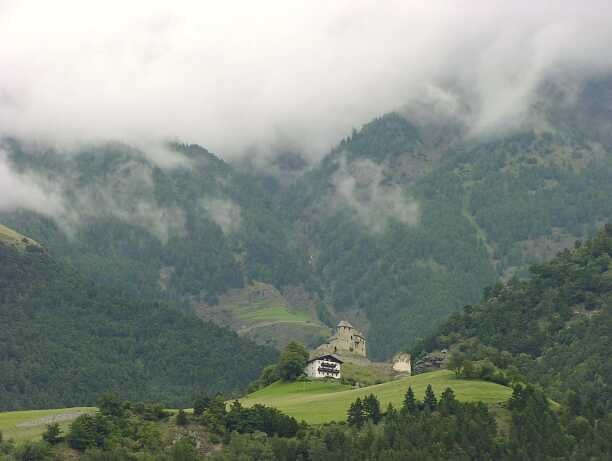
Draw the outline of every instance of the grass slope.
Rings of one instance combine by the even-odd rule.
[[[40,437],[45,430],[47,425],[54,422],[58,422],[65,433],[70,423],[81,414],[95,411],[94,407],[74,407],[72,408],[66,408],[43,410],[17,411],[0,413],[0,432],[2,432],[4,439],[13,439],[17,440],[32,439]]]
[[[38,243],[33,240],[28,238],[21,234],[1,224],[0,225],[0,242],[13,247],[20,249],[24,249],[28,245],[38,245]]]
[[[258,403],[277,408],[298,419],[314,424],[345,420],[349,405],[357,398],[373,393],[380,399],[383,410],[390,402],[396,407],[400,407],[408,386],[412,386],[417,398],[422,399],[427,385],[431,384],[438,397],[447,387],[451,387],[460,401],[481,401],[488,404],[493,404],[505,401],[510,397],[512,392],[510,388],[494,383],[476,380],[457,379],[452,372],[444,370],[414,376],[365,388],[354,389],[340,384],[319,382],[276,383],[249,395],[240,400],[244,406],[251,406]]]
[[[294,340],[308,344],[314,338],[327,337],[331,333],[330,329],[319,321],[315,313],[307,300],[302,300],[291,302],[273,286],[265,283],[255,281],[241,289],[232,289],[219,297],[219,302],[215,305],[199,309],[198,312],[203,318],[228,327],[260,344],[268,344],[281,349],[290,341]]]

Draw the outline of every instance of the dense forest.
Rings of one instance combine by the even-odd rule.
[[[269,283],[283,293],[297,287],[308,294],[310,308],[317,310],[321,321],[332,324],[335,318],[350,317],[368,336],[370,356],[380,360],[411,346],[462,305],[478,302],[482,289],[500,279],[528,276],[529,265],[543,262],[579,240],[593,235],[598,226],[612,218],[612,140],[601,127],[610,123],[601,96],[611,93],[609,79],[583,88],[572,105],[557,105],[553,94],[542,97],[547,103],[533,109],[532,117],[547,121],[540,130],[527,127],[488,138],[469,137],[463,119],[423,117],[406,107],[374,119],[339,142],[320,162],[308,164],[308,154],[284,153],[263,167],[245,160],[229,164],[198,145],[170,144],[164,148],[174,164],[157,164],[152,154],[121,144],[92,145],[71,153],[6,139],[1,143],[13,170],[51,185],[63,207],[48,214],[20,209],[0,213],[0,221],[43,243],[54,257],[67,260],[83,274],[110,288],[117,288],[149,301],[172,300],[188,307],[214,306],[221,294],[254,281]]]
[[[165,302],[141,302],[118,290],[109,290],[86,278],[71,266],[50,256],[42,246],[31,243],[20,248],[0,241],[0,399],[0,410],[76,406],[95,403],[95,396],[104,391],[113,391],[127,398],[160,402],[166,405],[178,405],[200,392],[233,394],[241,390],[257,376],[263,366],[275,360],[276,351],[256,345],[232,332],[201,320],[191,313],[181,311]]]
[[[461,313],[454,314],[430,337],[420,343],[415,350],[416,355],[441,348],[450,348],[452,364],[460,374],[467,363],[470,368],[484,363],[504,371],[515,380],[537,383],[553,398],[570,406],[574,412],[589,418],[600,418],[612,412],[612,268],[612,225],[608,224],[593,238],[582,242],[578,241],[572,250],[565,250],[549,262],[532,266],[529,280],[512,279],[506,284],[499,283],[486,291],[482,303],[465,306]]]
[[[292,245],[279,216],[271,211],[271,200],[258,179],[239,173],[226,163],[199,146],[171,144],[167,148],[167,155],[175,155],[181,160],[177,166],[163,168],[150,160],[142,152],[121,144],[111,144],[84,149],[71,157],[54,150],[28,150],[15,140],[4,140],[3,146],[16,170],[38,176],[59,185],[66,208],[51,217],[24,210],[2,213],[1,219],[3,223],[44,244],[54,256],[67,259],[82,272],[93,277],[101,284],[152,300],[188,298],[207,303],[214,303],[217,295],[253,279],[282,286],[307,282],[306,257]]]
[[[507,280],[513,275],[526,276],[531,264],[543,262],[578,239],[593,235],[598,224],[612,217],[612,158],[609,154],[609,144],[597,144],[577,130],[542,132],[524,131],[484,141],[466,141],[453,130],[432,136],[430,127],[416,125],[420,120],[410,120],[397,112],[375,120],[341,142],[319,166],[298,181],[288,199],[288,210],[301,210],[297,219],[318,251],[315,271],[336,311],[365,311],[370,322],[369,338],[370,350],[375,357],[386,357],[430,331],[436,323],[465,304],[476,302],[483,288],[500,277]],[[402,209],[398,204],[418,204],[418,224],[402,220]],[[346,190],[346,176],[354,181],[352,194],[330,209],[328,203],[338,203],[338,194]],[[378,227],[372,228],[370,218],[376,220]],[[377,178],[374,185],[363,178]],[[379,213],[386,206],[390,207],[388,213]]]

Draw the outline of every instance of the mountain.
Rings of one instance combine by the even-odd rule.
[[[237,392],[258,375],[263,366],[275,359],[275,353],[272,349],[258,346],[232,332],[201,320],[191,313],[182,312],[162,302],[140,302],[117,290],[110,290],[89,280],[68,264],[52,257],[43,246],[3,226],[0,230],[0,380],[0,410],[82,405],[94,403],[98,393],[110,391],[141,401],[155,400],[170,405],[183,405],[196,393]]]
[[[296,337],[308,342],[312,337],[325,337],[329,330],[317,317],[315,309],[316,290],[309,286],[308,258],[274,207],[274,197],[280,187],[277,182],[244,174],[199,146],[171,144],[163,154],[177,159],[176,164],[160,166],[141,151],[122,144],[109,144],[87,147],[72,153],[32,146],[7,138],[2,146],[13,169],[47,186],[58,205],[51,214],[22,209],[0,213],[1,221],[41,242],[55,258],[67,260],[84,275],[110,289],[119,289],[142,300],[175,302],[207,319],[231,326],[259,342],[280,346],[285,345],[266,333],[273,324],[289,338]],[[270,285],[271,291],[282,290],[272,300],[277,309],[268,309],[270,305],[255,306],[246,313],[233,300],[249,299],[261,284]]]
[[[373,120],[341,141],[319,162],[309,165],[300,155],[284,151],[267,170],[253,162],[227,163],[198,145],[168,144],[161,155],[119,144],[92,145],[71,153],[7,139],[1,145],[13,170],[48,185],[60,205],[49,213],[21,210],[0,213],[0,221],[43,244],[54,257],[64,259],[100,284],[152,301],[169,300],[264,344],[281,347],[292,337],[314,346],[337,320],[345,317],[366,333],[370,357],[384,360],[432,332],[439,323],[466,304],[478,302],[484,288],[500,278],[527,277],[529,265],[547,260],[579,239],[594,235],[595,229],[612,218],[612,144],[608,104],[612,90],[609,78],[591,82],[567,101],[553,84],[542,85],[536,103],[518,126],[492,133],[473,133],[470,108],[460,105],[457,113],[443,113],[434,106],[407,106]],[[162,155],[174,159],[172,164],[156,161]]]
[[[487,291],[481,303],[466,306],[462,311],[451,316],[435,333],[420,344],[415,353],[449,347],[451,352],[473,361],[488,360],[494,365],[529,382],[540,384],[552,398],[568,403],[576,413],[592,417],[602,416],[612,411],[612,362],[608,359],[612,353],[612,226],[608,225],[593,238],[582,242],[578,241],[573,249],[560,252],[558,256],[547,262],[532,266],[529,280],[512,279],[506,284],[499,284]]]
[[[286,197],[286,215],[295,215],[295,228],[305,235],[313,260],[313,268],[328,302],[340,316],[352,317],[367,333],[371,355],[381,359],[427,335],[439,321],[464,305],[478,301],[484,287],[493,284],[496,278],[527,277],[529,265],[547,260],[577,240],[594,234],[596,228],[612,218],[612,146],[602,127],[611,127],[606,106],[612,85],[608,80],[587,85],[573,102],[561,102],[551,87],[542,88],[542,104],[534,108],[528,117],[536,121],[515,129],[489,135],[472,135],[462,117],[438,117],[406,109],[380,117],[342,141],[310,172],[301,177]]]

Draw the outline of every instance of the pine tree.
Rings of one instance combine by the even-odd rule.
[[[60,427],[58,423],[53,423],[48,425],[47,426],[46,431],[42,435],[43,440],[51,445],[55,445],[62,441],[61,431]],[[0,437],[0,443],[1,441],[1,435]]]
[[[425,392],[424,404],[425,408],[429,409],[432,412],[436,410],[437,404],[437,400],[433,390],[430,383],[428,385]]]
[[[525,400],[527,394],[521,384],[516,384],[513,389],[513,393],[508,403],[508,408],[511,410],[522,410],[526,404]]]
[[[359,397],[350,406],[348,412],[348,416],[347,421],[350,426],[355,426],[360,428],[364,425],[365,419],[363,403]]]
[[[210,405],[212,399],[205,395],[196,399],[193,405],[193,412],[195,416],[201,416],[204,412]]]
[[[409,386],[404,398],[403,409],[409,413],[414,414],[417,410],[417,405],[414,393],[411,387]]]
[[[439,403],[439,408],[440,412],[444,415],[449,415],[455,413],[457,406],[457,401],[454,394],[453,390],[451,388],[447,388],[442,394]]]
[[[395,419],[397,416],[397,410],[393,407],[392,403],[389,403],[386,411],[385,416],[388,419]]]
[[[381,414],[380,403],[376,397],[372,393],[364,398],[363,403],[363,408],[364,414],[366,419],[370,419],[374,424],[378,424],[381,419]]]

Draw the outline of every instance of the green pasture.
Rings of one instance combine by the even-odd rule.
[[[429,383],[438,397],[448,387],[452,388],[457,398],[462,401],[481,401],[487,404],[493,404],[505,401],[511,396],[512,392],[510,388],[491,382],[456,378],[452,372],[444,370],[409,377],[377,385],[355,389],[336,383],[313,381],[309,382],[275,383],[240,400],[244,406],[251,406],[257,403],[275,407],[299,420],[304,420],[309,423],[318,424],[334,420],[338,421],[345,420],[347,411],[351,403],[358,397],[363,397],[371,393],[376,394],[384,411],[390,402],[396,407],[400,407],[408,386],[411,386],[417,398],[422,400],[426,388]]]
[[[38,438],[45,430],[47,425],[57,421],[64,432],[65,432],[71,422],[81,414],[94,412],[96,408],[90,407],[74,407],[72,408],[67,408],[44,410],[34,410],[6,412],[0,413],[0,432],[2,432],[4,439],[12,439],[17,440]]]

